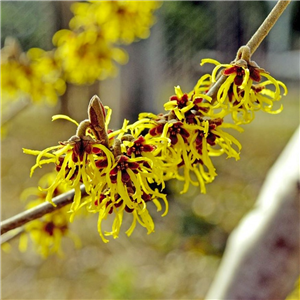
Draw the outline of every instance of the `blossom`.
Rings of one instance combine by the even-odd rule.
[[[237,94],[233,92],[232,88],[229,89],[228,94],[229,107],[231,112],[232,118],[236,124],[250,123],[254,119],[255,115],[255,111],[261,110],[265,112],[273,114],[279,114],[283,109],[282,103],[278,109],[273,110],[274,102],[281,99],[280,91],[280,87],[282,87],[284,91],[283,95],[287,95],[287,88],[282,82],[278,81],[274,84],[275,88],[275,91],[267,87],[268,85],[273,84],[270,80],[257,84],[252,84],[250,88],[246,87],[250,92],[245,94],[243,90],[239,90]]]
[[[63,72],[61,64],[56,59],[54,50],[50,51],[45,51],[39,48],[32,48],[26,53],[31,62],[32,73],[33,72],[37,78],[31,84],[37,86],[41,85],[41,89],[37,89],[30,92],[32,99],[43,99],[49,103],[47,104],[55,104],[58,100],[59,96],[63,95],[66,90],[66,83],[63,77]]]
[[[127,154],[129,155],[140,156],[146,152],[152,152],[155,148],[155,146],[146,143],[146,139],[142,136],[139,136],[138,138],[133,141],[132,140],[132,145],[128,147]]]
[[[28,236],[33,243],[35,251],[40,254],[43,258],[47,258],[50,254],[57,254],[62,256],[63,254],[61,247],[61,241],[64,236],[70,235],[69,228],[68,229],[69,223],[67,212],[68,208],[64,208],[53,213],[45,215],[42,219],[34,220],[25,225],[25,232],[21,235],[20,240],[19,247],[20,251],[26,251],[28,242]],[[43,202],[42,201],[35,201],[30,203],[30,209]],[[79,246],[78,239],[73,239]]]
[[[97,176],[96,171],[97,173],[96,161],[104,158],[109,161],[108,164],[112,165],[112,155],[104,145],[96,143],[96,141],[89,135],[81,137],[75,135],[67,141],[59,143],[59,145],[46,148],[42,151],[23,149],[24,153],[37,156],[36,163],[31,169],[31,176],[35,169],[45,164],[53,163],[56,167],[57,175],[50,186],[43,190],[47,191],[46,201],[52,202],[53,193],[60,184],[65,183],[70,189],[74,187],[75,191],[74,201],[71,207],[71,211],[75,213],[80,208],[81,200],[81,193],[80,186],[82,182],[85,186],[85,190],[89,193],[94,187],[92,179]],[[77,122],[71,119],[75,123]]]
[[[18,99],[25,93],[20,91],[20,85],[22,81],[25,76],[23,76],[24,70],[23,65],[27,65],[27,60],[26,56],[23,52],[18,40],[9,37],[5,39],[4,46],[1,50],[1,90],[2,100],[7,99],[11,100]]]
[[[108,1],[92,2],[74,3],[71,8],[75,15],[70,22],[70,26],[71,30],[64,29],[57,32],[53,38],[53,42],[57,47],[55,54],[55,58],[62,66],[64,73],[64,79],[75,84],[91,84],[97,80],[102,80],[117,74],[117,68],[115,63],[122,64],[126,64],[128,60],[128,53],[115,45],[122,43],[128,44],[139,38],[147,38],[150,33],[149,29],[154,22],[153,11],[160,6],[158,3],[146,1],[142,3],[133,1]]]
[[[126,155],[121,154],[115,158],[115,162],[110,168],[104,164],[98,165],[106,179],[103,183],[96,186],[93,192],[91,204],[87,210],[99,213],[98,226],[98,231],[104,242],[108,242],[104,235],[108,236],[111,235],[117,239],[122,223],[123,215],[124,211],[133,215],[133,219],[132,224],[127,231],[127,235],[131,235],[136,225],[137,220],[150,233],[154,231],[154,224],[147,208],[148,203],[153,202],[159,211],[162,207],[157,198],[161,198],[165,202],[166,208],[163,216],[168,212],[168,203],[165,195],[159,192],[158,188],[152,188],[149,184],[160,182],[159,174],[153,172],[151,160],[141,156],[135,158],[131,158]],[[103,235],[101,227],[102,222],[107,216],[114,212],[115,214],[115,220],[113,224],[111,232],[107,232]]]
[[[59,31],[54,35],[53,40],[54,43],[57,47],[55,54],[56,60],[59,61],[62,66],[64,73],[64,78],[71,83],[80,84],[90,84],[97,80],[102,80],[110,76],[114,76],[117,70],[115,63],[126,64],[128,60],[128,54],[123,50],[113,45],[102,36],[100,32],[93,30],[79,32],[75,32],[65,29]]]
[[[75,84],[91,84],[98,80],[102,80],[117,75],[117,64],[126,64],[128,60],[128,55],[126,51],[118,46],[120,43],[129,44],[138,39],[146,39],[150,33],[150,28],[154,23],[155,19],[153,13],[161,4],[150,1],[139,2],[135,1],[93,1],[85,3],[73,3],[72,8],[75,15],[70,22],[70,29],[59,30],[53,37],[53,44],[57,47],[50,51],[34,48],[25,53],[21,49],[20,45],[14,40],[10,38],[6,39],[5,45],[1,52],[1,69],[2,79],[1,84],[2,98],[6,101],[12,101],[16,99],[27,98],[35,102],[45,102],[51,105],[55,105],[60,97],[66,92],[66,81]]]
[[[161,163],[158,164],[163,171],[163,176],[164,180],[169,180],[175,178],[184,182],[183,193],[188,190],[190,183],[200,187],[201,192],[206,193],[205,185],[213,181],[216,175],[215,169],[211,160],[211,156],[216,156],[226,153],[228,157],[233,157],[239,160],[239,151],[241,146],[237,140],[232,136],[223,131],[220,127],[231,127],[220,119],[205,120],[210,110],[210,102],[202,103],[204,99],[208,101],[212,99],[205,95],[196,95],[194,91],[188,94],[182,92],[179,86],[175,88],[176,95],[170,98],[171,101],[165,104],[165,108],[171,110],[167,115],[140,114],[139,120],[134,124],[136,132],[142,132],[137,127],[147,128],[149,133],[144,136],[149,142],[153,139],[163,139],[171,141],[161,147],[155,158]],[[192,179],[191,173],[196,175],[196,180]],[[202,107],[197,105],[202,104],[207,105]],[[231,145],[236,145],[236,151]],[[233,126],[236,129],[241,130]]]
[[[10,43],[14,43],[9,40],[8,44],[2,50],[1,55],[2,59],[1,66],[2,81],[1,82],[3,98],[7,100],[14,100],[23,97],[31,99],[34,102],[45,102],[51,105],[56,104],[60,95],[64,94],[66,86],[65,82],[61,77],[61,70],[59,65],[54,61],[53,52],[47,52],[37,48],[33,48],[26,53],[22,52],[21,48],[16,52]]]
[[[285,85],[285,84],[280,81],[276,81],[274,85],[276,90],[274,91],[266,87],[269,85],[273,84],[272,80],[267,80],[257,85],[253,85],[251,86],[250,95],[250,101],[249,101],[253,106],[257,103],[258,108],[268,113],[275,114],[276,114],[282,111],[283,107],[282,104],[279,109],[275,110],[271,110],[273,109],[274,101],[279,101],[281,98],[280,91],[280,87],[282,87],[284,91],[283,95],[287,95],[287,89]]]
[[[133,215],[133,223],[126,233],[130,235],[133,231],[137,222],[146,228],[149,234],[154,231],[154,223],[147,209],[147,203],[153,202],[159,211],[162,207],[158,199],[164,200],[166,208],[164,215],[168,212],[168,203],[165,196],[161,191],[164,187],[163,173],[156,161],[157,148],[156,143],[150,144],[148,140],[141,137],[136,138],[130,134],[125,134],[128,130],[128,121],[124,120],[122,128],[115,131],[107,129],[110,117],[110,109],[107,114],[98,96],[93,96],[90,102],[88,110],[89,119],[82,121],[79,125],[75,120],[63,115],[54,116],[53,119],[63,118],[75,123],[78,127],[75,135],[66,141],[40,151],[24,149],[25,153],[37,156],[35,165],[31,168],[31,174],[42,165],[51,163],[55,164],[57,173],[48,188],[39,188],[47,193],[45,200],[54,204],[51,199],[60,185],[75,189],[75,196],[70,208],[70,221],[74,219],[75,213],[81,208],[85,206],[89,212],[99,213],[98,231],[104,242],[108,241],[103,235],[113,235],[114,239],[118,236],[121,226],[124,211]],[[104,219],[113,212],[115,213],[115,220],[112,231],[104,234],[101,229],[101,224]],[[81,194],[81,184],[83,184],[87,195],[83,200]]]
[[[72,221],[76,212],[84,206],[89,213],[98,213],[98,232],[104,242],[108,242],[107,236],[118,238],[125,213],[132,216],[132,222],[126,234],[131,235],[137,223],[146,228],[148,233],[154,232],[154,223],[148,209],[152,202],[158,211],[162,210],[161,199],[165,204],[164,216],[168,211],[168,202],[164,193],[165,181],[176,179],[184,182],[181,193],[187,192],[190,185],[198,186],[202,193],[206,193],[206,184],[211,183],[217,175],[212,158],[223,155],[238,160],[242,146],[236,138],[227,132],[228,127],[239,132],[243,131],[239,124],[248,122],[253,119],[252,113],[257,110],[276,113],[282,109],[272,110],[274,101],[280,100],[281,88],[286,89],[284,84],[276,80],[252,62],[243,66],[241,62],[231,65],[222,65],[213,60],[203,60],[217,64],[211,75],[205,75],[200,78],[192,91],[184,93],[179,86],[175,86],[175,93],[164,106],[166,114],[141,113],[137,122],[131,124],[125,119],[120,130],[109,130],[111,110],[103,105],[97,95],[91,98],[88,109],[88,118],[79,123],[66,116],[59,115],[52,119],[64,118],[76,124],[77,128],[76,134],[66,141],[40,151],[24,149],[25,153],[36,155],[36,163],[32,168],[31,172],[45,164],[55,163],[57,175],[49,187],[40,190],[47,192],[46,201],[50,201],[58,187],[62,184],[68,188],[75,188],[75,196],[70,209]],[[218,70],[224,67],[223,73],[227,78],[219,90],[215,100],[207,94],[209,88],[216,82]],[[102,222],[110,217],[114,217],[111,230],[103,232]],[[236,125],[224,122],[224,118],[230,112]],[[81,184],[83,184],[87,195],[83,200],[81,197]],[[256,85],[252,81],[259,81]],[[269,86],[273,86],[273,91]]]
[[[217,61],[212,59],[202,59],[201,66],[205,63],[212,63],[216,65],[212,73],[212,83],[216,82],[219,75],[222,74],[227,77],[225,81],[218,90],[216,101],[213,106],[213,109],[221,109],[221,112],[218,113],[218,117],[224,117],[228,114],[231,114],[233,121],[237,124],[249,123],[253,120],[255,115],[254,112],[260,110],[270,113],[278,113],[282,110],[282,106],[276,110],[272,110],[274,102],[281,99],[281,87],[284,91],[285,96],[287,92],[287,88],[282,82],[277,80],[270,75],[265,70],[261,68],[253,61],[247,61],[240,59],[229,64],[221,64]],[[223,69],[221,73],[218,71]]]
[[[150,36],[150,28],[154,23],[155,19],[153,13],[161,4],[154,1],[99,1],[91,1],[83,3],[74,3],[71,8],[75,16],[70,20],[70,26],[72,30],[76,30],[80,29],[87,30],[98,28],[105,39],[114,43],[118,42],[119,43],[129,44],[133,42],[137,39],[144,39]]]
[[[72,122],[78,126],[76,134],[68,140],[64,142],[60,142],[58,145],[49,147],[41,151],[35,150],[23,149],[24,153],[37,156],[35,165],[31,169],[31,176],[36,168],[40,167],[45,164],[55,163],[57,175],[50,186],[44,190],[47,191],[46,201],[52,202],[53,193],[60,184],[66,184],[70,189],[74,187],[75,191],[74,201],[70,209],[74,213],[80,208],[81,200],[81,194],[80,185],[84,183],[86,192],[89,193],[94,186],[93,182],[94,178],[99,178],[98,169],[95,163],[97,160],[105,158],[108,162],[108,166],[112,164],[112,154],[107,147],[107,139],[101,137],[96,125],[101,121],[101,126],[104,127],[104,136],[106,136],[105,131],[110,118],[110,114],[106,115],[105,110],[99,98],[95,96],[91,99],[88,111],[89,120],[84,120],[79,124],[74,120],[67,116],[61,115],[54,116],[53,121],[62,118]],[[97,114],[99,115],[97,120]]]
[[[233,80],[235,85],[239,86],[243,85],[244,81],[248,81],[249,78],[253,80],[253,81],[260,82],[261,78],[261,73],[265,72],[265,71],[252,62],[247,63],[242,60],[241,60],[237,62],[227,68],[223,70],[223,74],[230,77],[231,73],[235,75]]]
[[[195,123],[195,118],[206,116],[211,116],[212,112],[211,107],[211,98],[205,94],[199,92],[202,90],[200,86],[201,84],[200,80],[199,80],[194,90],[189,93],[183,93],[180,86],[175,87],[175,95],[171,96],[168,103],[167,101],[164,105],[165,110],[169,110],[176,115],[177,119],[181,121],[186,120],[187,123]]]
[[[152,218],[149,213],[147,207],[152,201],[159,212],[162,208],[159,199],[162,199],[165,204],[165,211],[162,216],[166,215],[168,211],[168,203],[165,194],[159,192],[164,186],[163,174],[155,155],[156,146],[148,144],[146,139],[141,136],[135,139],[132,135],[119,131],[117,136],[114,131],[108,134],[109,139],[114,138],[115,140],[113,147],[114,156],[112,160],[112,164],[108,164],[107,160],[103,159],[96,161],[96,165],[99,169],[99,174],[104,180],[98,179],[97,184],[93,190],[91,200],[88,209],[90,212],[99,213],[98,224],[98,230],[101,237],[104,242],[109,242],[104,236],[112,236],[117,239],[122,223],[124,212],[131,214],[133,219],[130,228],[125,232],[128,236],[132,234],[137,222],[147,229],[148,234],[154,231],[154,224]],[[113,212],[115,216],[115,220],[112,227],[112,231],[103,233],[102,230],[102,221],[108,217]]]
[[[175,95],[170,97],[169,101],[164,106],[168,113],[155,115],[147,113],[140,114],[138,121],[132,125],[133,131],[136,134],[141,132],[145,129],[149,130],[144,139],[150,142],[153,140],[169,140],[169,143],[163,143],[156,153],[157,166],[163,170],[163,177],[165,181],[174,178],[185,182],[181,193],[187,192],[190,184],[200,187],[202,193],[206,192],[205,185],[213,181],[216,175],[215,168],[210,157],[227,153],[228,157],[234,157],[239,160],[239,151],[241,147],[238,141],[232,136],[222,130],[220,126],[225,126],[223,120],[214,118],[214,114],[211,108],[211,98],[203,93],[203,87],[207,88],[210,76],[203,76],[198,82],[194,90],[189,93],[183,93],[179,86],[175,87]],[[231,145],[235,145],[238,149],[235,150]],[[197,178],[193,179],[192,173]]]
[[[179,138],[179,143],[174,148],[178,158],[180,155],[180,162],[178,165],[178,171],[174,173],[174,177],[185,182],[183,189],[181,193],[187,192],[190,183],[196,186],[199,186],[202,193],[206,192],[205,184],[213,182],[217,174],[214,166],[212,162],[211,157],[227,154],[227,157],[233,157],[238,160],[241,147],[240,143],[231,135],[222,130],[222,127],[232,127],[240,131],[242,130],[229,124],[223,123],[223,119],[215,119],[211,120],[197,120],[197,124],[186,124],[185,126],[189,136],[186,140]],[[195,174],[197,181],[194,181],[190,175],[190,173]],[[179,174],[181,168],[183,168],[183,176]],[[235,145],[236,149],[232,146]]]

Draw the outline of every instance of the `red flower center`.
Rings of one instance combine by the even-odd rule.
[[[117,183],[117,176],[119,171],[121,171],[121,174],[122,182],[125,184],[129,183],[130,179],[130,175],[127,173],[127,169],[131,169],[136,175],[138,173],[139,163],[135,162],[130,162],[128,157],[124,155],[120,155],[118,159],[117,164],[110,172],[110,178],[112,183]]]
[[[174,126],[169,127],[168,131],[169,135],[169,137],[171,140],[171,144],[174,145],[178,142],[178,135],[181,135],[185,143],[187,143],[187,139],[189,136],[189,135],[188,131],[181,127],[184,124],[180,122],[177,122],[172,125]]]
[[[139,138],[134,141],[134,145],[133,146],[128,148],[127,153],[129,155],[131,155],[133,152],[135,155],[136,156],[141,156],[142,154],[142,152],[150,152],[154,150],[155,148],[155,147],[151,145],[145,144],[146,141],[144,137],[140,136]]]

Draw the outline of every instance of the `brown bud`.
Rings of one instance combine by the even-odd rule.
[[[106,146],[108,146],[108,138],[107,133],[105,127],[105,109],[100,99],[97,95],[94,95],[91,99],[89,104],[88,111],[88,115],[90,122],[90,127],[93,132],[98,140]]]

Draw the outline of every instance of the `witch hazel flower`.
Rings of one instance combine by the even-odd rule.
[[[40,151],[35,150],[23,149],[24,153],[37,156],[36,163],[31,169],[31,176],[37,167],[41,167],[45,164],[54,163],[57,175],[49,187],[41,190],[47,191],[46,201],[52,202],[52,198],[55,190],[61,184],[67,184],[70,189],[75,189],[74,201],[71,206],[71,212],[75,213],[81,207],[81,192],[80,187],[83,183],[86,191],[89,195],[94,187],[94,179],[98,170],[95,164],[95,160],[99,159],[99,151],[106,159],[110,159],[107,138],[102,139],[101,130],[95,124],[95,108],[98,114],[101,113],[103,121],[102,127],[105,128],[104,115],[104,107],[100,105],[97,97],[92,97],[88,111],[89,115],[89,120],[84,120],[79,124],[74,120],[66,116],[60,115],[54,116],[53,120],[61,118],[69,120],[77,125],[77,130],[76,135],[72,136],[69,140],[59,143],[59,145],[50,147]]]
[[[164,217],[168,210],[168,201],[162,191],[167,180],[176,179],[183,181],[182,193],[188,192],[190,185],[199,186],[201,192],[206,193],[206,184],[211,183],[217,175],[212,158],[223,154],[238,160],[241,148],[239,141],[226,131],[230,128],[242,132],[238,124],[250,122],[254,117],[254,111],[261,110],[271,113],[278,113],[282,108],[273,110],[273,102],[279,100],[282,87],[286,93],[286,86],[273,78],[249,59],[239,57],[229,65],[222,65],[213,60],[205,59],[202,63],[211,62],[217,65],[211,75],[207,74],[201,77],[191,92],[185,94],[179,86],[175,86],[175,93],[164,106],[166,114],[141,113],[137,122],[131,124],[125,119],[121,130],[108,130],[111,111],[108,107],[104,107],[97,95],[91,99],[88,110],[88,119],[78,123],[66,116],[58,115],[53,119],[64,118],[78,125],[76,134],[68,140],[41,151],[24,149],[25,153],[37,155],[36,163],[31,171],[45,164],[55,163],[57,175],[51,185],[45,190],[47,193],[46,200],[50,202],[58,186],[62,183],[75,190],[75,197],[70,209],[72,221],[75,214],[84,205],[90,213],[98,213],[98,232],[104,242],[110,241],[105,237],[118,238],[125,214],[132,216],[132,222],[126,234],[130,236],[138,223],[150,233],[154,231],[154,222],[148,210],[148,205],[154,204],[158,211],[162,210],[161,199],[165,206]],[[208,92],[221,74],[225,76],[225,81],[219,90],[216,97],[210,97]],[[114,217],[111,231],[103,231],[102,221]],[[231,114],[235,124],[224,123],[224,116]],[[88,196],[81,200],[81,187],[83,183]]]
[[[144,137],[149,140],[156,139],[168,139],[169,143],[162,147],[156,157],[161,162],[160,167],[163,171],[163,179],[168,180],[175,178],[184,182],[182,193],[186,192],[191,184],[199,187],[202,193],[206,192],[205,185],[213,181],[216,175],[215,169],[210,156],[214,151],[214,156],[227,152],[229,157],[238,157],[238,152],[234,150],[231,151],[231,144],[229,135],[222,139],[223,133],[208,132],[216,127],[206,119],[209,108],[206,110],[198,104],[204,103],[210,105],[208,96],[199,94],[195,97],[195,90],[188,94],[181,91],[180,87],[176,87],[175,90],[176,95],[170,97],[170,101],[165,104],[165,108],[170,109],[169,113],[164,115],[140,114],[140,119],[136,125],[137,127],[142,125],[148,128],[148,134]],[[218,149],[211,149],[214,145]],[[220,144],[219,149],[216,145]]]
[[[135,139],[131,134],[124,134],[121,132],[115,138],[114,144],[112,148],[113,158],[113,164],[109,165],[105,159],[96,161],[96,165],[99,169],[99,174],[103,179],[99,179],[93,191],[88,208],[89,212],[99,213],[98,222],[98,230],[101,237],[104,242],[109,242],[104,236],[112,236],[117,239],[123,220],[123,214],[127,213],[132,215],[132,224],[125,234],[131,235],[137,223],[146,228],[148,233],[154,232],[154,223],[148,211],[147,205],[153,202],[159,212],[162,208],[159,199],[162,199],[165,204],[165,211],[163,217],[168,212],[168,203],[165,195],[159,191],[164,187],[164,181],[161,170],[154,162],[155,156],[153,153],[156,148],[154,145],[148,144],[145,138],[142,135]],[[112,213],[115,217],[111,231],[102,232],[102,221],[109,217]]]
[[[273,103],[281,99],[281,88],[284,92],[283,95],[286,95],[287,89],[285,85],[271,76],[268,72],[258,66],[255,62],[250,59],[250,49],[246,46],[240,47],[240,49],[235,60],[229,64],[221,64],[217,61],[212,59],[203,59],[200,64],[211,63],[216,65],[212,73],[212,83],[215,83],[221,75],[226,76],[226,80],[221,86],[218,91],[215,103],[214,104],[214,108],[221,108],[223,112],[219,113],[219,117],[224,117],[228,114],[231,114],[233,121],[237,124],[249,123],[255,118],[255,111],[261,110],[266,112],[275,114],[282,111],[282,105],[277,109],[273,110]]]
[[[197,119],[197,124],[186,124],[185,126],[189,133],[186,145],[186,151],[182,151],[181,147],[178,147],[177,152],[181,160],[178,166],[177,174],[174,171],[175,178],[184,181],[184,186],[181,193],[187,192],[190,184],[197,186],[199,186],[202,193],[206,193],[206,184],[211,183],[215,178],[217,174],[212,161],[212,157],[227,154],[227,157],[232,157],[238,160],[241,147],[240,143],[231,135],[221,129],[230,127],[242,131],[242,129],[234,125],[223,123],[223,119]],[[191,173],[196,176],[196,180],[192,179]],[[180,176],[180,169],[184,172]]]
[[[54,117],[54,119],[63,118],[73,122],[77,125],[76,135],[58,145],[39,151],[24,149],[25,153],[37,156],[36,163],[32,168],[31,173],[37,168],[45,164],[54,163],[57,174],[51,185],[43,191],[47,192],[46,201],[51,202],[55,191],[60,184],[65,184],[70,188],[75,188],[74,200],[70,209],[72,222],[75,214],[81,207],[85,206],[89,212],[98,213],[98,231],[104,242],[109,241],[103,236],[110,235],[117,239],[121,227],[124,212],[130,213],[133,217],[132,225],[126,233],[130,235],[138,222],[150,233],[154,231],[154,223],[147,209],[147,203],[153,202],[158,210],[162,210],[162,206],[158,199],[163,199],[166,208],[163,216],[168,212],[168,203],[165,195],[160,192],[164,187],[163,173],[155,162],[158,145],[158,141],[150,142],[142,136],[135,136],[128,133],[128,121],[124,120],[122,128],[115,131],[108,129],[111,112],[109,108],[103,106],[99,98],[95,95],[90,102],[88,110],[88,119],[81,122],[80,124],[66,116],[60,115]],[[101,222],[113,213],[115,216],[112,231],[103,233],[101,227]],[[81,194],[81,187],[82,183],[88,196],[82,199]],[[131,128],[132,133],[136,132]]]
[[[69,189],[75,189],[75,193],[74,200],[71,206],[71,212],[75,213],[81,206],[81,192],[80,187],[83,183],[86,191],[89,195],[94,187],[94,181],[97,176],[98,169],[96,166],[95,161],[99,160],[100,155],[111,162],[111,154],[108,148],[108,140],[102,133],[108,125],[110,115],[105,116],[105,110],[98,97],[93,97],[90,102],[90,105],[88,110],[89,120],[85,120],[78,124],[75,120],[63,115],[57,115],[52,118],[53,120],[64,119],[71,121],[77,125],[76,135],[72,136],[69,140],[62,142],[55,146],[49,147],[41,151],[37,150],[23,149],[24,153],[37,156],[36,163],[31,169],[31,176],[37,167],[41,167],[45,164],[54,163],[57,174],[52,183],[49,187],[41,190],[48,192],[45,200],[53,204],[52,199],[55,191],[59,185],[66,184]],[[97,114],[101,116],[102,121],[101,126],[98,126]],[[103,120],[106,116],[106,121]]]
[[[98,231],[104,242],[109,242],[105,237],[111,235],[115,238],[118,237],[123,218],[124,212],[131,214],[133,218],[131,227],[126,232],[127,236],[132,234],[137,222],[147,229],[148,233],[154,232],[154,224],[147,208],[147,203],[153,202],[157,208],[158,211],[162,209],[161,205],[158,199],[163,199],[166,207],[164,215],[168,212],[168,203],[165,195],[160,192],[158,188],[151,187],[151,183],[162,183],[162,178],[159,178],[160,174],[154,172],[153,163],[149,158],[141,156],[135,157],[130,157],[125,154],[121,154],[115,157],[114,162],[111,168],[105,167],[106,181],[102,181],[103,184],[96,186],[93,192],[91,203],[88,208],[89,211],[99,213],[98,224]],[[113,213],[115,214],[115,221],[113,224],[111,232],[106,232],[103,234],[101,225],[103,220]]]
[[[164,105],[165,110],[170,111],[176,116],[179,121],[187,120],[188,121],[196,115],[209,116],[211,111],[211,107],[210,103],[212,98],[203,93],[200,93],[200,83],[199,81],[196,89],[189,93],[183,93],[179,85],[175,87],[175,95],[171,96],[168,102],[167,101]],[[193,122],[192,120],[189,122]]]
[[[148,128],[148,134],[144,137],[150,141],[153,139],[168,139],[169,143],[164,147],[160,147],[160,151],[156,156],[162,163],[159,167],[163,169],[163,179],[168,180],[175,178],[185,183],[181,192],[184,193],[189,189],[190,184],[200,187],[202,193],[206,192],[206,184],[211,183],[217,174],[211,158],[225,154],[229,157],[233,157],[238,160],[241,147],[240,143],[232,136],[225,132],[221,128],[231,127],[241,131],[241,129],[237,126],[224,123],[222,118],[217,117],[221,113],[215,114],[211,101],[211,97],[205,94],[210,83],[211,76],[204,75],[200,78],[195,87],[190,93],[183,93],[179,86],[175,87],[175,93],[164,106],[168,113],[155,115],[144,113],[140,114],[139,119],[136,123],[136,127]],[[136,133],[143,130],[136,129]]]

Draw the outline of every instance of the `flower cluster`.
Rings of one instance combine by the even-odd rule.
[[[133,42],[137,39],[144,39],[149,37],[150,33],[149,28],[154,24],[155,20],[153,15],[154,11],[160,7],[161,3],[154,1],[105,1],[101,2],[97,1],[89,1],[84,3],[80,2],[76,3],[71,7],[74,15],[70,22],[70,28],[73,30],[87,30],[101,28],[101,34],[106,40],[114,43],[129,44]]]
[[[50,147],[42,151],[23,149],[26,154],[37,155],[36,163],[32,168],[31,172],[45,164],[55,163],[57,174],[51,185],[46,189],[47,193],[46,200],[51,202],[54,193],[59,185],[63,184],[70,189],[75,188],[74,200],[70,208],[72,221],[75,214],[81,207],[86,206],[88,211],[99,214],[98,231],[104,242],[108,241],[102,233],[101,222],[114,212],[115,218],[111,232],[107,232],[106,235],[112,235],[115,239],[118,235],[122,222],[124,212],[130,213],[133,217],[132,224],[126,234],[131,235],[137,222],[146,228],[149,234],[154,231],[154,224],[146,206],[148,202],[154,203],[158,210],[163,209],[158,199],[162,199],[166,205],[165,214],[167,213],[168,205],[165,195],[160,192],[164,185],[163,174],[157,164],[154,152],[158,147],[157,143],[152,143],[141,136],[136,138],[132,135],[126,134],[128,123],[125,119],[123,127],[119,130],[113,131],[108,129],[111,112],[108,107],[104,107],[98,97],[94,96],[91,100],[88,111],[89,119],[83,121],[79,124],[75,121],[65,116],[54,116],[54,120],[58,118],[64,118],[73,122],[78,126],[76,134],[67,141],[63,142],[56,146]],[[88,197],[82,199],[80,185],[84,184]]]
[[[128,53],[119,47],[120,44],[129,44],[138,39],[143,39],[149,36],[151,27],[155,21],[153,13],[161,5],[157,2],[145,1],[141,2],[131,1],[88,1],[83,3],[79,2],[72,5],[74,16],[71,20],[69,29],[60,30],[53,37],[53,44],[57,47],[48,52],[38,48],[31,48],[27,53],[23,52],[16,41],[8,37],[4,47],[1,51],[1,68],[2,80],[1,85],[2,99],[12,100],[26,97],[36,103],[41,101],[55,105],[59,97],[65,93],[67,81],[74,84],[91,84],[98,80],[102,80],[117,73],[116,64],[126,64],[128,60]]]
[[[231,114],[232,120],[237,124],[243,124],[250,123],[255,118],[255,112],[261,110],[268,113],[275,114],[280,113],[283,108],[282,104],[278,109],[273,109],[274,102],[281,100],[281,87],[284,91],[285,96],[287,92],[287,88],[282,82],[275,79],[267,72],[261,68],[253,61],[241,58],[236,60],[229,64],[221,64],[217,61],[212,59],[203,59],[201,65],[207,63],[211,63],[216,65],[212,73],[212,84],[214,84],[221,75],[226,76],[226,80],[221,86],[217,94],[216,101],[213,106],[213,109],[218,109],[222,110],[219,114],[223,119],[227,114]]]
[[[120,48],[115,46],[104,38],[99,31],[90,31],[76,32],[66,29],[58,31],[54,36],[53,41],[57,47],[55,54],[56,59],[62,66],[65,80],[75,84],[91,84],[98,80],[102,80],[115,75],[117,70],[115,63],[124,64],[128,62],[128,56],[126,52]]]
[[[10,38],[5,41],[5,45],[1,52],[1,72],[2,78],[1,82],[2,98],[12,100],[22,98],[28,98],[35,102],[45,102],[51,105],[55,104],[60,95],[64,94],[66,87],[65,81],[62,78],[62,71],[60,66],[54,58],[53,51],[44,51],[40,49],[31,49],[26,53],[22,52],[21,48],[17,41],[12,38]]]
[[[240,61],[227,65],[222,65],[213,60],[205,59],[202,63],[211,62],[218,64],[212,73],[203,75],[190,93],[183,93],[179,86],[175,87],[175,93],[164,106],[166,114],[141,113],[137,122],[131,124],[125,119],[120,130],[109,130],[111,110],[103,106],[97,95],[91,99],[88,110],[88,119],[78,123],[66,116],[59,115],[53,118],[65,118],[78,125],[76,134],[67,141],[41,151],[23,149],[25,153],[37,155],[36,163],[32,168],[32,172],[44,164],[55,163],[57,174],[51,185],[46,189],[47,193],[46,200],[50,202],[57,187],[62,184],[75,189],[75,197],[70,209],[72,221],[76,212],[84,205],[90,213],[99,213],[98,224],[98,231],[104,242],[108,241],[105,236],[118,237],[123,220],[124,212],[132,215],[132,224],[126,233],[130,235],[138,222],[150,233],[154,231],[154,224],[148,210],[149,203],[154,203],[158,210],[163,209],[159,200],[165,202],[165,215],[168,210],[168,203],[163,190],[167,180],[176,179],[184,182],[182,192],[187,192],[191,184],[198,187],[202,193],[206,193],[206,184],[211,183],[217,175],[213,162],[214,157],[224,155],[239,159],[241,145],[235,137],[227,132],[229,128],[240,132],[244,130],[238,125],[250,122],[255,111],[259,109],[270,113],[274,102],[280,99],[280,87],[286,88],[284,84],[276,80],[250,60],[245,66],[240,66]],[[215,95],[209,93],[217,80],[217,71],[225,66],[223,73],[226,79]],[[102,223],[110,214],[115,216],[111,231],[102,233]],[[234,123],[226,123],[223,118],[231,114]],[[88,196],[82,199],[81,188],[82,183]],[[274,91],[265,87],[271,83],[276,87]],[[259,82],[263,76],[267,81]],[[254,86],[253,81],[257,82]]]
[[[144,138],[151,140],[169,140],[169,144],[165,143],[164,147],[160,147],[158,156],[160,160],[160,167],[163,171],[163,177],[165,181],[174,178],[185,182],[182,193],[187,192],[190,184],[200,187],[202,193],[206,192],[205,185],[213,181],[217,174],[211,159],[212,156],[219,156],[224,153],[229,157],[233,157],[238,161],[241,147],[240,143],[231,135],[222,130],[230,127],[242,132],[241,128],[235,125],[226,123],[220,118],[215,118],[210,102],[211,98],[203,93],[200,93],[203,87],[200,83],[206,84],[204,80],[199,80],[194,90],[189,93],[183,93],[179,86],[175,87],[175,95],[169,98],[170,101],[165,104],[165,108],[169,113],[156,115],[144,113],[140,114],[138,121],[129,127],[134,135],[138,135],[146,128],[150,129]]]
[[[122,49],[116,46],[120,44],[129,44],[140,38],[147,38],[150,33],[149,28],[153,25],[154,21],[153,12],[159,7],[159,3],[148,1],[139,2],[133,1],[91,1],[82,3],[74,3],[72,9],[74,16],[70,22],[70,26],[71,30],[61,30],[56,33],[53,38],[53,42],[57,46],[56,57],[61,62],[65,75],[66,80],[72,83],[79,84],[90,84],[97,80],[102,80],[110,76],[114,76],[117,70],[114,62],[121,64],[127,63],[128,59],[127,53]]]

